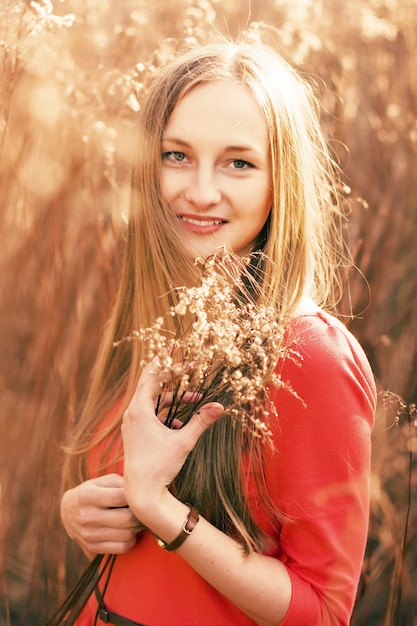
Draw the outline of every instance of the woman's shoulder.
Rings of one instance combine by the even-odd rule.
[[[301,370],[296,378],[308,378],[309,386],[313,385],[333,391],[348,379],[357,383],[362,389],[373,407],[375,404],[376,392],[374,376],[366,354],[357,339],[342,321],[312,303],[304,303],[291,322],[288,331],[288,341],[289,357],[287,365],[284,364],[284,370],[295,365],[296,370]]]
[[[361,361],[365,367],[370,370],[369,362],[362,347],[356,338],[343,322],[332,314],[323,310],[312,302],[304,302],[291,321],[288,330],[288,341],[290,346],[299,348],[304,355],[312,354],[330,358],[334,357],[338,358],[349,355],[355,359]]]

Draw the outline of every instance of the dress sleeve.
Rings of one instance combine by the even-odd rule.
[[[292,583],[292,598],[288,612],[280,626],[305,626],[309,625],[332,626],[349,624],[363,560],[368,528],[371,436],[374,418],[376,392],[373,376],[366,358],[358,343],[342,324],[330,316],[319,314],[300,318],[294,328],[292,347],[300,353],[301,359],[285,359],[280,368],[281,380],[288,382],[299,398],[286,389],[272,390],[272,395],[278,411],[275,438],[275,451],[267,452],[266,471],[268,487],[275,503],[284,515],[280,535],[279,557],[287,567]]]

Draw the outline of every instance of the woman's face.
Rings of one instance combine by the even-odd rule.
[[[247,89],[228,80],[207,83],[195,88],[178,103],[168,121],[162,140],[162,150],[161,187],[164,200],[169,208],[178,218],[186,244],[194,255],[207,257],[223,244],[237,253],[243,253],[249,250],[255,243],[268,217],[272,200],[271,164],[268,143],[268,130],[260,109]]]

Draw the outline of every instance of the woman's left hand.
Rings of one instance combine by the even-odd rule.
[[[162,380],[158,356],[143,369],[134,395],[124,415],[122,427],[122,434],[124,449],[124,479],[126,499],[137,517],[146,525],[150,511],[158,509],[168,491],[168,487],[181,469],[188,455],[195,445],[200,435],[222,415],[224,409],[221,404],[211,402],[201,407],[184,427],[171,429],[165,426],[158,418],[155,413],[156,400],[161,390],[161,383],[170,381]]]

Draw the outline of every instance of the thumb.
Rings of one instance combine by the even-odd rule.
[[[110,474],[105,474],[96,478],[90,479],[91,482],[102,487],[107,487],[111,488],[124,487],[124,480],[122,475],[115,473],[108,473]]]
[[[220,418],[224,411],[223,405],[217,402],[211,402],[202,406],[198,412],[194,414],[186,426],[181,430],[187,430],[189,435],[193,437],[196,442],[203,432],[215,422],[219,418]]]

